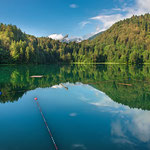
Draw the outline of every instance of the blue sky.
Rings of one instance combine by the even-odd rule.
[[[140,15],[150,11],[150,0],[31,0],[0,0],[0,22],[8,24],[13,24],[18,26],[23,31],[30,34],[37,36],[48,36],[55,33],[64,35],[69,34],[70,37],[81,37],[85,36],[86,37],[107,29],[114,23],[122,19],[130,17],[134,14]]]

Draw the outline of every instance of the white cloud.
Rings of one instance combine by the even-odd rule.
[[[56,40],[61,40],[65,37],[61,34],[52,34],[48,36],[50,37],[49,38]]]
[[[69,115],[70,117],[74,117],[77,116],[77,113],[70,113]]]
[[[120,14],[117,14],[113,15],[101,15],[91,18],[92,20],[96,20],[100,21],[103,25],[103,26],[101,29],[99,26],[99,31],[96,29],[97,31],[96,32],[100,32],[105,30],[109,28],[111,26],[116,22],[121,20],[122,18],[123,20],[123,16]]]
[[[115,135],[121,137],[126,137],[124,134],[121,124],[118,120],[117,122],[114,123],[114,121],[111,126],[112,126],[111,133],[113,135]]]
[[[84,144],[73,144],[73,149],[75,149],[86,150],[87,149]]]
[[[82,21],[80,24],[83,29],[86,25],[90,23],[90,21]]]
[[[79,6],[75,4],[71,4],[70,7],[71,8],[77,8]]]
[[[149,12],[150,10],[150,0],[137,0],[137,4],[138,8],[146,12]]]
[[[111,10],[116,11],[121,11],[121,8],[114,8]]]
[[[127,125],[130,131],[133,135],[133,136],[137,137],[140,141],[145,142],[146,142],[150,141],[150,119],[149,115],[150,117],[150,113],[149,111],[135,110],[133,117],[132,124],[129,124]]]
[[[133,136],[133,138],[135,138],[140,141],[146,143],[146,142],[150,142],[150,116],[150,111],[145,111],[137,109],[127,109],[129,110],[125,110],[122,112],[120,118],[122,115],[127,119],[123,119],[121,123],[120,119],[114,122],[112,122],[111,129],[111,133],[114,138],[113,137],[114,143],[117,140],[122,138],[122,140],[132,140],[133,139],[128,136],[129,134]],[[129,141],[131,142],[133,141]]]
[[[55,85],[50,88],[57,89],[63,88],[63,86],[61,85]]]
[[[119,138],[117,139],[113,139],[113,142],[119,144],[125,144],[136,145],[134,143],[127,139],[123,139]]]
[[[150,13],[150,0],[135,0],[135,4],[134,2],[133,6],[128,6],[124,4],[123,5],[121,8],[113,8],[110,10],[105,11],[104,10],[105,14],[101,14],[94,17],[90,18],[92,20],[96,20],[100,22],[100,25],[99,30],[96,31],[95,34],[102,31],[106,30],[110,27],[115,23],[121,20],[132,17],[134,15],[139,15],[147,13]],[[110,13],[111,11],[111,15]]]

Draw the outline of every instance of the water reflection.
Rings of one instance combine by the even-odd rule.
[[[148,111],[144,111],[136,109],[132,110],[126,110],[126,111],[121,113],[117,120],[112,123],[112,135],[117,137],[119,138],[121,137],[127,140],[127,133],[130,132],[132,137],[136,137],[139,141],[144,142],[150,142],[150,131],[149,133],[150,127],[150,117],[149,119],[150,112]],[[123,123],[120,122],[119,118],[123,118]],[[134,141],[131,142],[134,143]],[[124,129],[126,130],[123,130]]]
[[[0,101],[3,103],[9,101],[13,102],[13,101],[17,100],[21,97],[28,91],[33,90],[40,87],[43,88],[47,87],[51,87],[55,88],[54,84],[55,85],[59,85],[61,87],[60,83],[64,83],[68,82],[73,83],[79,82],[85,84],[89,84],[97,89],[107,94],[110,98],[119,103],[124,104],[132,108],[140,108],[146,110],[150,110],[150,66],[137,66],[115,65],[96,65],[91,66],[87,65],[83,66],[71,65],[73,66],[67,65],[49,65],[29,66],[25,65],[23,66],[0,66],[0,89],[2,93],[0,97]],[[43,78],[31,78],[32,75],[43,75]],[[133,86],[121,85],[120,83],[129,84]],[[94,103],[98,106],[99,104]]]
[[[35,96],[39,98],[39,102],[48,123],[54,134],[54,136],[60,149],[71,150],[96,150],[100,149],[107,150],[113,149],[118,150],[148,150],[150,147],[150,118],[149,120],[150,111],[136,108],[130,108],[130,106],[137,106],[142,108],[144,106],[142,101],[149,100],[144,98],[140,101],[135,101],[140,99],[136,96],[128,95],[129,99],[134,98],[135,103],[124,104],[124,98],[120,99],[122,104],[115,101],[116,99],[110,98],[118,94],[118,96],[127,92],[131,94],[135,92],[139,92],[141,87],[143,88],[142,94],[143,95],[147,93],[146,84],[144,88],[140,82],[136,82],[136,87],[140,85],[140,88],[129,87],[119,86],[117,81],[110,82],[106,84],[104,80],[97,78],[92,81],[101,80],[105,83],[89,85],[86,81],[91,82],[92,78],[82,78],[83,82],[70,83],[66,83],[59,79],[64,77],[59,75],[55,75],[56,80],[56,81],[47,83],[46,79],[33,79],[28,84],[17,82],[13,82],[16,86],[12,87],[17,89],[23,85],[23,88],[28,87],[28,91],[21,96],[18,102],[12,103],[0,104],[0,113],[4,115],[0,120],[1,124],[0,133],[1,133],[0,140],[0,145],[3,149],[7,149],[7,143],[9,143],[13,150],[15,150],[14,142],[19,141],[20,135],[24,135],[23,140],[18,143],[18,148],[23,150],[27,149],[28,143],[23,145],[22,148],[23,141],[29,141],[29,132],[33,131],[30,135],[30,139],[32,144],[32,149],[42,150],[43,149],[49,149],[49,138],[46,133],[47,133],[41,121],[41,117],[34,104],[33,98]],[[11,144],[11,138],[4,136],[6,132],[15,129],[8,133],[13,137],[15,131],[16,132],[15,141]],[[122,91],[122,93],[118,93],[117,90]],[[58,79],[58,84],[53,84],[57,81]],[[68,87],[68,91],[63,87]],[[59,83],[63,83],[64,86],[60,85]],[[114,90],[115,94],[110,89]],[[43,86],[42,89],[38,87]],[[15,122],[11,123],[13,119]],[[5,137],[6,141],[2,138]],[[35,138],[38,142],[34,141]],[[36,84],[33,84],[33,80]],[[97,86],[97,89],[94,87]],[[18,131],[21,130],[21,133]],[[119,80],[124,81],[120,79]]]
[[[88,85],[86,85],[78,84],[78,88],[76,88],[75,92],[79,93],[79,99],[84,102],[95,106],[98,111],[101,112],[110,113],[111,117],[112,117],[111,124],[111,141],[120,145],[125,144],[132,145],[130,146],[134,149],[137,145],[139,148],[139,143],[145,143],[150,143],[150,117],[150,111],[145,111],[141,109],[135,109],[137,108],[132,109],[128,106],[116,103],[104,93]],[[145,147],[145,149],[150,148],[149,144]],[[76,116],[76,113],[72,113],[73,116]],[[144,147],[141,147],[141,149],[144,149]]]

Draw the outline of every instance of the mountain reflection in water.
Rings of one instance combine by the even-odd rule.
[[[71,150],[95,150],[99,149],[108,150],[113,149],[120,150],[148,150],[150,143],[150,94],[150,66],[137,66],[115,65],[90,65],[85,66],[67,65],[51,65],[25,66],[0,66],[0,91],[3,93],[0,96],[0,113],[2,116],[0,119],[1,126],[0,127],[0,149],[9,149],[13,150],[20,149],[24,150],[31,149],[42,150],[53,149],[53,146],[49,139],[48,135],[38,110],[34,102],[34,97],[38,97],[39,102],[49,126],[52,130],[56,143],[60,149]],[[43,78],[31,78],[32,75],[43,75]]]

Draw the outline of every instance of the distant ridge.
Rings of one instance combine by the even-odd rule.
[[[101,31],[103,32],[100,32],[94,35],[89,38],[88,39],[88,40],[92,40],[96,38],[96,37],[100,35],[105,31]]]

